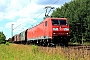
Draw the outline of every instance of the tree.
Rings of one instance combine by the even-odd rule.
[[[71,0],[71,2],[67,3],[64,4],[61,8],[57,8],[57,9],[53,11],[52,16],[53,17],[63,17],[68,18],[68,21],[70,25],[70,29],[71,31],[70,30],[71,36],[72,36],[71,41],[76,42],[81,42],[83,38],[85,42],[86,41],[89,40],[90,42],[90,7],[89,9],[90,5],[90,0]]]
[[[0,44],[5,42],[6,36],[2,33],[4,32],[0,32]]]

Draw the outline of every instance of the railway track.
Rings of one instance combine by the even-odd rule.
[[[77,49],[85,49],[90,50],[90,45],[75,45],[72,44],[68,45],[68,47],[62,46],[58,46],[56,47],[66,48]]]
[[[79,49],[81,49],[90,50],[90,46],[85,45],[87,46],[83,45],[80,45],[82,46],[68,46],[68,48]]]
[[[38,46],[41,47],[39,48],[46,51],[47,49],[48,51],[51,50],[53,51],[53,49],[56,53],[58,53],[57,49],[58,50],[60,51],[60,50],[65,52],[69,51],[69,52],[73,50],[74,53],[76,50],[78,51],[82,50],[80,51],[86,51],[86,50],[90,52],[90,45],[70,45],[67,47],[63,46],[59,46],[49,47]],[[55,50],[56,50],[57,51],[55,51]]]

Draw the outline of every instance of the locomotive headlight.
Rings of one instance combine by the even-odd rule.
[[[70,33],[65,33],[68,35]]]
[[[55,34],[57,33],[52,33]]]
[[[53,30],[57,31],[59,29],[57,28],[53,28]]]
[[[64,31],[69,31],[69,28],[64,28]]]

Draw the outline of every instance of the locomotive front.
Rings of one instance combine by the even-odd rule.
[[[70,35],[70,31],[68,23],[66,18],[58,18],[56,19],[52,19],[52,26],[53,32],[53,36],[69,36]]]
[[[67,45],[69,40],[70,32],[69,26],[66,18],[56,18],[54,19],[55,18],[51,19],[52,23],[52,32],[53,42],[58,43],[60,42],[62,45]]]

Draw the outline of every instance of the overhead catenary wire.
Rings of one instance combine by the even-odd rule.
[[[53,10],[54,8],[55,7],[51,7],[59,1],[60,0],[57,0],[49,7],[48,8],[51,8],[47,14],[48,16],[49,14],[52,8]],[[47,8],[46,10],[47,13]]]
[[[44,11],[37,16],[34,18],[38,18],[41,14],[42,16],[42,13],[46,12]],[[46,4],[48,4],[53,0],[51,0]],[[39,11],[35,14],[37,14],[41,11]]]
[[[42,15],[42,13],[46,12],[44,11],[42,12],[37,16],[34,18],[37,18]],[[51,6],[57,3],[59,0],[56,0]],[[52,0],[50,0],[47,4],[51,3]],[[39,11],[35,14],[37,14],[41,11]],[[31,3],[31,0],[30,1]]]
[[[35,17],[31,19],[35,19],[42,15],[42,13],[46,12],[45,11],[41,11],[41,13],[40,12],[40,10],[37,12],[35,12],[37,13],[33,15],[32,16],[32,17],[36,15],[37,14],[39,15],[37,15],[36,17]],[[26,26],[29,25],[28,23]],[[31,0],[30,0],[30,4],[31,2]],[[49,1],[51,2],[52,0]],[[38,13],[39,13],[40,13],[41,14],[39,14]]]
[[[60,0],[56,0],[51,6],[52,6],[58,2]],[[41,14],[37,16],[36,18],[40,16],[41,15],[43,14],[41,12]],[[52,1],[53,0],[50,0],[48,4]]]
[[[21,27],[21,24],[19,25],[14,28],[13,29],[13,30],[19,27],[20,25]],[[14,25],[14,24],[13,23],[13,25]]]
[[[56,0],[53,4],[53,5],[57,3],[59,0]]]
[[[45,12],[44,10],[42,11],[41,14],[39,10],[36,14],[40,13],[39,15],[37,15],[36,17],[34,17],[35,19],[41,16]],[[57,0],[51,6],[55,5],[59,0]],[[52,0],[49,1],[47,4],[48,4],[52,2]],[[50,11],[48,12],[48,15]],[[31,0],[30,1],[31,2]],[[46,7],[46,6],[45,6]],[[34,16],[35,16],[35,15]],[[28,24],[27,25],[28,25]]]

